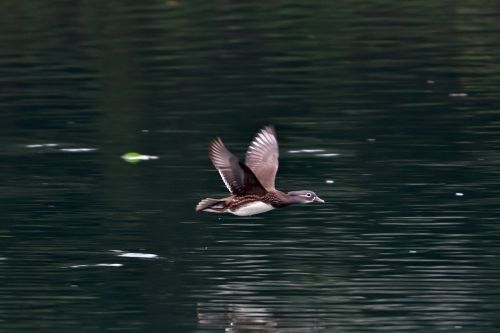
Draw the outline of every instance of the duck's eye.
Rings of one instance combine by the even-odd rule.
[[[308,192],[307,194],[306,192],[306,197],[310,198],[312,195],[312,194]]]

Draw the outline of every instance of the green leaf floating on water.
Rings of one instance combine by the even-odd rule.
[[[125,160],[127,162],[135,164],[141,161],[158,159],[158,156],[146,155],[141,154],[134,152],[129,152],[125,154],[120,157]]]

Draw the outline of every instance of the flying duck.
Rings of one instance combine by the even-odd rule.
[[[229,197],[219,199],[207,198],[200,201],[195,208],[198,211],[221,213],[229,213],[239,216],[250,216],[293,204],[317,202],[322,203],[325,202],[312,191],[308,190],[293,191],[286,193],[280,191],[275,188],[275,179],[278,168],[278,144],[274,127],[266,126],[254,138],[246,153],[245,162],[241,161],[227,149],[221,139],[217,138],[212,141],[209,148],[209,156],[214,166],[218,170],[221,177],[231,194]]]

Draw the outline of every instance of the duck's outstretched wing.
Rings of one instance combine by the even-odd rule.
[[[246,154],[245,164],[250,168],[266,190],[270,191],[275,189],[275,179],[279,164],[278,160],[279,156],[279,149],[275,129],[271,126],[266,126],[255,137],[249,147]]]
[[[223,181],[230,192],[235,195],[240,195],[251,194],[264,195],[267,191],[261,184],[250,168],[249,168],[227,149],[220,138],[216,138],[211,142],[209,150],[209,155],[212,162],[215,167],[219,172]]]

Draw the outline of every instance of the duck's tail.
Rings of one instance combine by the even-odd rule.
[[[221,212],[224,211],[225,207],[225,199],[219,199],[208,198],[201,200],[197,205],[195,209],[198,213],[198,211],[217,212]]]

